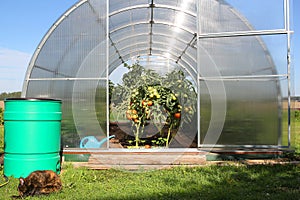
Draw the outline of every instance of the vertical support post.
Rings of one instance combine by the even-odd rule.
[[[109,80],[109,45],[108,45],[110,40],[109,39],[109,0],[106,0],[106,120],[107,124],[106,128],[107,134],[107,149],[109,149],[109,129],[110,117],[109,119],[110,114],[109,105],[110,107],[109,100]]]
[[[291,32],[290,31],[290,2],[289,0],[285,0],[285,28],[287,32],[287,65],[288,83],[288,147],[290,147],[291,143],[291,74],[290,49]]]
[[[197,147],[199,148],[201,144],[201,130],[200,132],[201,124],[201,117],[200,110],[201,112],[200,103],[200,95],[201,91],[200,90],[200,73],[199,75],[200,67],[200,60],[199,49],[200,43],[199,36],[201,31],[200,16],[200,2],[202,1],[197,1],[197,20],[196,18],[197,24],[197,31],[196,35],[197,45],[197,131],[198,129],[197,134],[198,134],[197,137]]]

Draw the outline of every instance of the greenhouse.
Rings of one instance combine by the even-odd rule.
[[[63,115],[62,124],[62,144],[65,151],[76,151],[84,147],[91,148],[90,152],[113,150],[137,151],[146,148],[154,152],[156,148],[178,149],[185,148],[199,150],[206,148],[254,148],[259,149],[290,148],[292,135],[290,111],[292,89],[290,55],[290,41],[291,35],[289,14],[290,0],[239,1],[234,0],[81,0],[64,13],[53,25],[42,39],[35,52],[28,67],[21,96],[26,97],[61,99]]]

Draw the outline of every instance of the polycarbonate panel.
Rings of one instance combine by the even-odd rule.
[[[46,98],[53,98],[62,100],[62,111],[63,115],[62,120],[62,143],[64,147],[79,147],[80,139],[86,136],[96,136],[99,140],[105,138],[107,133],[106,106],[106,80],[102,81],[81,80],[71,81],[64,81],[60,80],[52,81],[30,81],[28,86],[30,90],[26,93],[28,97]],[[107,148],[104,144],[103,148]],[[34,87],[34,90],[30,89]]]
[[[288,56],[287,48],[288,44],[287,43],[288,39],[287,38],[288,36],[284,34],[280,34],[278,35],[264,35],[260,36],[261,39],[265,45],[266,50],[270,57],[272,60],[275,66],[278,75],[279,74],[287,74],[287,54]]]
[[[199,1],[200,25],[200,33],[214,33],[231,32],[238,31],[261,30],[284,29],[284,0],[266,0],[244,1],[235,0],[221,1],[202,0]],[[228,5],[231,3],[233,5]]]
[[[87,81],[75,81],[74,84],[72,99],[72,109],[75,123],[78,135],[82,138],[86,136],[96,136],[99,141],[107,136],[106,123],[107,125],[107,118],[106,105],[107,107],[106,98],[106,92],[107,82],[106,80],[100,81],[93,81],[89,80]],[[102,148],[106,148],[105,144]]]
[[[186,30],[181,29],[177,28],[174,27],[176,26],[171,26],[164,24],[156,24],[154,25],[152,30],[155,35],[167,35],[171,36],[175,38],[181,38],[179,39],[185,41],[189,41],[194,37],[194,33],[193,32],[189,32]]]
[[[115,12],[119,10],[121,10],[128,7],[133,7],[142,5],[147,4],[148,4],[149,1],[147,0],[126,0],[128,1],[120,0],[110,0],[109,3],[109,13]]]
[[[117,31],[110,30],[110,38],[114,41],[112,42],[117,42],[125,37],[131,36],[132,33],[137,35],[140,34],[149,34],[150,28],[149,24],[145,23],[141,24],[138,24],[125,27],[121,29],[117,29]]]
[[[167,57],[172,56],[176,57],[174,58],[177,59],[179,57],[182,52],[181,49],[177,49],[177,48],[171,45],[168,45],[168,43],[161,43],[153,42],[152,47],[152,51],[159,50],[163,51],[164,53],[162,55]]]
[[[281,124],[281,136],[279,139],[281,143],[281,145],[286,146],[290,145],[289,144],[289,137],[288,131],[289,127],[288,128],[289,122],[289,117],[290,119],[290,126],[292,133],[296,130],[294,128],[295,124],[295,99],[294,101],[292,97],[291,100],[291,101],[289,106],[288,100],[288,80],[286,79],[282,79],[284,80],[280,80],[280,84],[282,92],[282,97],[280,102],[279,103],[282,109]],[[291,141],[293,147],[295,144],[295,135],[293,133],[291,136]],[[287,115],[289,115],[288,108],[290,106],[291,110],[290,111],[290,116]]]
[[[77,133],[76,127],[74,123],[73,115],[72,110],[72,89],[75,81],[53,81],[47,80],[49,81],[43,80],[45,81],[30,81],[28,85],[28,90],[26,94],[27,97],[46,98],[53,98],[62,100],[62,120],[61,124],[62,144],[63,147],[78,147],[80,139]]]
[[[147,8],[134,9],[128,10],[124,10],[124,11],[110,17],[109,22],[110,20],[110,30],[112,30],[116,28],[132,24],[136,24],[140,22],[150,21],[150,9],[146,7]],[[148,6],[147,4],[144,6]]]
[[[119,40],[114,41],[114,45],[116,45],[120,46],[124,48],[124,46],[128,46],[128,43],[132,44],[130,45],[134,45],[136,44],[148,42],[150,39],[150,37],[148,33],[144,33],[136,34],[135,32],[131,32],[131,34],[130,35],[126,34],[128,35],[123,35],[123,36],[119,38]],[[130,43],[131,42],[134,41],[135,41],[134,44]],[[130,42],[128,42],[129,40]]]
[[[31,74],[31,78],[50,77],[48,78],[63,77],[67,78],[74,77],[98,77],[102,74],[98,66],[90,64],[93,63],[98,63],[105,62],[106,56],[106,30],[105,21],[106,17],[103,13],[106,7],[102,8],[105,2],[99,5],[93,5],[96,6],[100,6],[100,8],[93,7],[92,1],[89,3],[85,3],[76,9],[66,18],[64,18],[47,39],[47,40],[43,45],[33,66],[47,71],[40,76],[37,72]],[[79,74],[78,70],[85,65],[89,67],[84,73]],[[102,12],[98,16],[94,14],[93,9]],[[89,20],[89,24],[85,22]],[[105,66],[101,69],[104,70]],[[78,24],[82,24],[79,27]]]
[[[244,36],[235,35],[233,31],[249,31],[255,29],[244,16],[240,15],[239,11],[230,6],[224,1],[212,1],[204,0],[198,2],[199,7],[198,12],[198,33],[202,34],[211,33],[216,33],[221,36],[226,32],[232,32],[233,34],[222,37],[215,37],[209,34],[204,38],[198,37],[197,52],[200,86],[198,90],[200,93],[200,138],[199,142],[200,146],[213,145],[238,146],[253,145],[281,145],[279,139],[281,136],[281,100],[282,86],[281,81],[287,78],[285,74],[284,65],[286,68],[286,35],[271,35],[251,36],[250,32]],[[266,24],[265,29],[269,28],[266,21],[259,19],[262,24]],[[240,2],[244,6],[248,4]],[[253,1],[254,4],[259,2]]]
[[[276,81],[246,81],[200,81],[201,101],[201,125],[200,123],[201,131],[200,140],[201,144],[219,145],[278,145],[278,140],[280,132],[280,110],[278,107],[278,90]],[[220,90],[219,85],[224,85],[225,93],[225,98],[223,99],[226,106],[225,113],[221,113],[221,110],[218,111],[218,115],[225,115],[226,117],[223,122],[223,126],[222,131],[215,144],[212,144],[205,142],[206,138],[212,137],[211,134],[218,130],[212,130],[208,134],[208,128],[214,119],[212,107],[216,105],[218,100],[222,100],[222,97],[214,95],[214,90]],[[217,123],[222,123],[219,120]]]
[[[184,53],[183,57],[187,57],[186,56],[190,58],[192,60],[194,61],[192,62],[197,62],[197,50],[195,46],[190,47],[192,48],[187,48],[185,54]],[[191,65],[195,68],[197,68],[196,65]]]
[[[63,80],[57,81],[45,80],[42,80],[38,81],[29,81],[28,85],[28,89],[26,95],[28,97],[47,98],[53,98],[62,99],[60,100],[68,99],[70,100],[72,95],[73,81],[61,81]]]
[[[197,68],[192,67],[192,65],[191,65],[187,62],[182,59],[179,59],[177,63],[183,68],[187,70],[195,83],[197,83],[197,81],[198,73]]]
[[[209,72],[212,68],[217,68],[219,75],[226,76],[239,76],[262,75],[272,75],[277,74],[274,62],[266,46],[261,37],[253,36],[246,36],[242,37],[224,37],[218,38],[200,39],[199,42],[200,69],[200,75],[205,77]],[[212,77],[217,76],[215,73]]]
[[[197,0],[155,0],[155,2],[158,6],[160,5],[164,5],[172,7],[177,7],[178,9],[187,10],[191,12],[196,13],[197,11],[197,6],[196,8],[197,2],[196,4]]]
[[[28,83],[26,97],[56,98],[64,100],[63,101],[62,140],[64,147],[79,147],[79,140],[85,136],[97,136],[99,140],[105,138],[107,134],[106,105],[106,94],[108,58],[107,51],[107,20],[106,1],[91,0],[81,3],[77,8],[71,8],[69,15],[67,17],[63,16],[58,25],[54,26],[46,36],[38,55],[33,64]],[[102,147],[106,148],[106,144]]]
[[[117,43],[115,43],[116,47],[119,49],[125,48],[129,46],[137,44],[137,45],[141,43],[144,43],[147,48],[149,45],[150,36],[148,35],[138,35],[140,36],[132,37],[128,38],[121,41]]]
[[[178,70],[180,69],[179,65],[168,59],[164,57],[154,56],[146,56],[148,57],[144,57],[139,60],[139,63],[147,69],[153,70],[158,73],[162,75],[164,75],[173,71],[174,70]]]
[[[142,51],[142,50],[150,52],[149,51],[148,46],[147,44],[149,43],[142,43],[138,44],[129,46],[127,46],[119,50],[119,52],[122,56],[122,57],[127,54],[131,52],[132,52],[133,48],[135,52],[136,51]]]
[[[184,48],[189,42],[190,41],[185,41],[180,38],[172,37],[169,36],[171,35],[166,35],[158,34],[154,33],[153,36],[153,40],[158,42],[159,43],[170,43],[170,45],[176,45],[176,46],[178,45]]]
[[[148,49],[144,50],[136,49],[132,49],[129,51],[124,55],[121,57],[125,60],[132,60],[130,59],[136,60],[137,57],[141,55],[145,55],[149,54],[149,50]]]
[[[154,35],[153,39],[153,43],[162,43],[166,44],[167,48],[166,49],[174,47],[174,49],[178,49],[181,52],[185,49],[188,44],[189,43],[182,43],[181,41],[177,40],[176,39],[172,37],[160,36]]]
[[[190,31],[196,32],[196,25],[195,20],[196,22],[196,17],[189,14],[181,10],[177,10],[168,8],[156,8],[154,12],[154,15],[155,23],[170,23],[170,22],[176,26],[181,27],[185,27],[185,29],[192,30]]]

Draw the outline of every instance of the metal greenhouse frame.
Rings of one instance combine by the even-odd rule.
[[[290,0],[271,0],[242,2],[235,0],[141,0],[80,0],[60,17],[49,30],[39,44],[29,64],[25,78],[22,93],[22,97],[57,98],[63,100],[62,138],[65,151],[80,151],[79,144],[82,138],[93,135],[100,140],[107,139],[106,145],[89,151],[93,152],[109,150],[114,151],[108,139],[112,135],[110,127],[111,118],[109,85],[111,79],[121,79],[126,70],[120,70],[125,63],[129,65],[138,62],[147,69],[151,69],[164,75],[173,70],[181,70],[194,87],[197,95],[196,112],[190,123],[182,124],[174,137],[178,142],[169,147],[191,149],[190,145],[195,142],[197,149],[226,148],[257,148],[272,149],[289,148],[291,144],[291,116],[290,111],[292,90],[290,52],[291,37],[290,16]],[[185,106],[185,100],[181,98],[180,103]]]

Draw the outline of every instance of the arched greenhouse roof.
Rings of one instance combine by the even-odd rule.
[[[190,0],[182,1],[163,0],[141,1],[123,1],[113,0],[109,1],[109,12],[106,14],[106,1],[82,0],[69,9],[50,29],[39,45],[31,62],[26,75],[26,81],[42,78],[98,78],[105,75],[105,67],[101,70],[92,69],[83,71],[78,70],[95,49],[107,41],[106,35],[108,34],[109,51],[103,53],[108,54],[109,74],[124,62],[144,56],[161,57],[169,60],[172,66],[179,66],[185,69],[196,81],[197,71],[197,22],[201,28],[201,33],[216,33],[253,30],[250,24],[240,14],[224,1],[202,1],[199,11],[201,15],[197,21],[197,1]],[[205,57],[202,64],[208,66],[214,63],[219,69],[222,75],[244,75],[263,74],[276,74],[275,69],[266,49],[260,39],[255,37],[236,39],[234,46],[230,43],[234,42],[225,38],[220,42],[214,42],[215,39],[203,39],[200,45],[200,57]],[[252,43],[252,50],[240,52],[247,43]],[[231,51],[239,52],[240,57],[233,57]],[[252,63],[254,58],[257,63]],[[213,12],[216,8],[219,12]],[[101,58],[97,60],[102,63]],[[25,81],[25,92],[27,86]]]
[[[46,34],[38,46],[30,62],[25,78],[22,95],[29,97],[46,97],[64,99],[65,123],[75,124],[76,130],[67,125],[69,132],[76,131],[80,134],[94,131],[93,127],[100,127],[102,133],[106,135],[108,131],[107,125],[108,117],[108,83],[114,71],[126,63],[132,64],[138,61],[146,67],[165,73],[173,69],[182,69],[188,78],[193,82],[199,97],[209,108],[215,102],[209,99],[216,98],[242,102],[249,101],[257,107],[262,106],[260,100],[267,100],[269,108],[276,108],[266,116],[260,117],[264,109],[251,109],[258,114],[250,114],[256,118],[255,123],[260,123],[262,119],[272,119],[273,123],[272,128],[266,127],[260,129],[261,132],[269,132],[271,136],[263,142],[259,136],[255,137],[252,142],[246,137],[234,144],[245,144],[249,141],[253,144],[277,144],[280,121],[280,85],[277,78],[277,71],[267,48],[262,39],[246,18],[224,0],[132,0],[128,1],[120,0],[81,0],[64,13],[53,25]],[[239,112],[227,110],[225,126],[231,127],[233,115]],[[95,110],[95,104],[101,102],[104,108],[99,115]],[[96,102],[98,87],[107,88],[102,90],[100,96],[106,97]],[[220,86],[223,92],[219,94],[209,86],[214,85]],[[227,132],[232,132],[233,128],[228,128]],[[259,131],[252,129],[253,134]],[[123,74],[116,74],[121,78]],[[214,116],[214,112],[207,117]],[[227,140],[223,144],[229,144]]]

